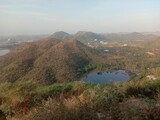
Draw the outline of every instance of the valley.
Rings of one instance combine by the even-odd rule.
[[[143,116],[145,111],[148,119],[153,115],[158,117],[159,108],[155,107],[159,104],[160,86],[159,82],[160,76],[160,48],[158,44],[160,44],[160,40],[159,36],[154,36],[154,38],[145,40],[126,40],[122,41],[112,40],[101,40],[95,39],[91,34],[84,36],[93,38],[84,43],[81,39],[75,38],[65,33],[62,38],[68,37],[65,39],[54,38],[53,35],[37,40],[30,42],[23,42],[17,45],[14,45],[9,53],[4,54],[0,58],[0,99],[1,101],[0,110],[10,119],[38,120],[45,119],[49,120],[54,119],[78,120],[83,119],[91,119],[95,120],[100,119],[127,119],[136,115],[128,113],[135,111],[140,113]],[[129,114],[129,116],[121,116],[122,112],[126,115]],[[133,110],[129,108],[130,104],[134,108]],[[62,115],[63,112],[66,113],[63,119]],[[73,115],[73,111],[77,114]],[[147,106],[147,109],[142,105]],[[99,114],[103,115],[100,118]],[[60,35],[55,35],[59,37]],[[140,118],[137,114],[136,116]]]
[[[0,0],[0,120],[160,120],[160,0]]]

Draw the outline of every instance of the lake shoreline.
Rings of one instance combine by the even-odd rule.
[[[120,83],[122,82],[130,79],[130,76],[127,69],[127,71],[125,70],[121,70],[122,69],[118,70],[108,71],[99,72],[95,71],[95,70],[83,76],[81,80],[87,83],[90,82],[88,83],[99,84],[105,84],[109,82],[120,82]]]

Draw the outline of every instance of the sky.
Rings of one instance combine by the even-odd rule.
[[[0,35],[4,35],[39,34],[51,34],[57,31],[65,31],[69,33],[75,33],[78,31],[89,31],[101,33],[122,32],[160,32],[160,0],[0,0]]]

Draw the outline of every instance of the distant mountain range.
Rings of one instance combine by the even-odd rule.
[[[59,40],[64,40],[75,39],[81,42],[86,44],[98,41],[102,41],[106,42],[111,41],[134,41],[149,40],[156,39],[159,35],[160,37],[160,32],[134,32],[128,33],[130,32],[113,33],[97,33],[84,31],[80,31],[74,34],[70,34],[63,31],[58,31],[51,35],[25,35],[7,36],[0,36],[0,47],[7,46],[16,45],[20,44],[24,42],[30,42],[45,38],[49,36],[52,38],[61,39]]]
[[[84,43],[92,42],[97,41],[127,41],[142,40],[146,40],[155,39],[156,37],[160,35],[160,34],[156,33],[140,33],[136,32],[130,33],[97,33],[82,31],[75,33],[77,34],[72,35],[63,31],[58,31],[60,32],[56,32],[52,35],[50,36],[53,38],[64,40],[70,39],[72,38],[76,39],[81,42]]]

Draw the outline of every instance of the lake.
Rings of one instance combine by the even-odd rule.
[[[99,84],[103,84],[111,82],[120,82],[120,83],[129,79],[129,77],[128,73],[124,70],[116,70],[118,71],[108,72],[93,72],[89,74],[82,78],[83,81],[87,83]]]
[[[2,56],[10,52],[10,50],[8,49],[0,49],[0,56]]]

